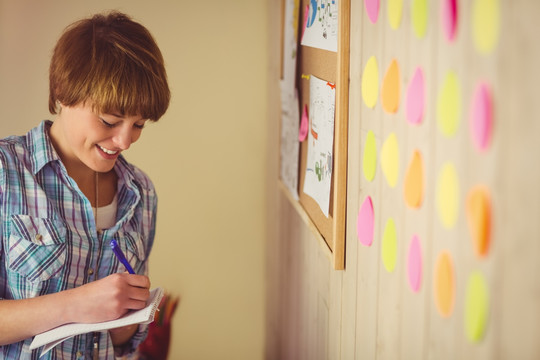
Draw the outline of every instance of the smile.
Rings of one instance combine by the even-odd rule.
[[[113,151],[105,148],[99,145],[97,145],[102,151],[109,155],[114,155],[118,153],[118,151]]]

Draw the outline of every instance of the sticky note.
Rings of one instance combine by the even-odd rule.
[[[401,21],[403,9],[403,0],[388,0],[388,20],[391,28],[395,30],[399,28]]]
[[[419,150],[414,150],[406,172],[404,183],[404,196],[406,204],[413,209],[418,209],[422,205],[424,193],[424,167],[422,155]]]
[[[425,107],[425,85],[424,76],[422,68],[418,67],[415,71],[410,83],[409,84],[407,89],[406,110],[406,117],[409,124],[414,125],[418,125],[422,123],[424,115]]]
[[[364,0],[364,4],[365,6],[366,12],[370,21],[374,24],[377,22],[379,13],[380,5],[380,0]]]
[[[371,246],[373,241],[374,231],[374,212],[372,200],[370,196],[367,196],[361,206],[357,219],[357,234],[360,244],[367,246]]]
[[[373,181],[376,173],[377,157],[376,139],[374,133],[370,130],[367,134],[365,141],[364,147],[363,162],[363,170],[364,176],[369,182]]]
[[[382,102],[383,109],[387,112],[392,114],[397,112],[399,106],[400,96],[400,76],[399,65],[396,59],[393,59],[387,69],[383,80],[381,92]]]
[[[454,268],[452,258],[448,251],[443,251],[438,256],[436,260],[434,272],[434,298],[437,310],[442,317],[449,317],[452,313],[455,301],[455,279]]]
[[[484,83],[478,84],[474,93],[470,115],[470,131],[473,142],[477,149],[482,152],[488,148],[491,140],[493,123],[493,109],[491,93],[488,85]]]
[[[388,272],[393,272],[394,268],[395,269],[397,257],[397,236],[395,223],[393,219],[389,218],[386,223],[383,235],[382,244],[382,256],[383,264],[385,268]]]
[[[362,95],[365,105],[370,108],[374,108],[376,104],[379,90],[379,74],[377,61],[375,57],[371,56],[368,60],[364,69],[362,76]]]
[[[491,203],[488,188],[482,185],[477,185],[470,190],[467,196],[466,204],[467,212],[467,218],[474,251],[477,256],[481,258],[486,256],[489,250],[491,231]]]
[[[397,140],[395,133],[391,133],[387,138],[384,143],[382,147],[381,154],[381,167],[386,179],[389,186],[393,188],[397,185],[399,168],[399,148]]]
[[[439,173],[437,182],[436,195],[436,205],[439,217],[440,220],[444,227],[448,229],[453,228],[456,224],[459,212],[459,184],[456,169],[452,163],[445,163]]]
[[[468,278],[466,294],[465,315],[465,330],[467,337],[471,342],[476,343],[480,342],[484,338],[489,311],[489,295],[487,283],[483,275],[478,271],[474,271]]]
[[[447,40],[451,42],[455,40],[456,36],[458,17],[458,9],[457,0],[441,0],[441,23],[443,27],[443,31],[445,35]]]
[[[487,54],[492,52],[498,43],[500,22],[500,15],[499,0],[475,0],[472,9],[473,34],[474,44],[477,51],[483,54]]]
[[[426,34],[427,30],[428,16],[429,13],[428,8],[428,0],[413,0],[411,7],[411,14],[413,30],[415,34],[418,38],[423,38]]]
[[[448,137],[451,137],[455,135],[458,129],[461,115],[461,90],[457,75],[450,70],[446,75],[438,96],[437,111],[438,128],[442,134]]]
[[[309,126],[308,106],[306,105],[305,105],[302,112],[298,138],[300,142],[303,142],[306,138],[308,134]]]
[[[422,278],[422,258],[420,242],[418,235],[413,235],[409,246],[407,266],[408,272],[408,276],[409,284],[413,292],[419,292],[421,286]]]

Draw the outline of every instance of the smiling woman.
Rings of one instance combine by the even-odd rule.
[[[29,346],[34,335],[63,324],[75,322],[92,323],[116,319],[131,310],[143,308],[149,296],[148,259],[154,241],[157,199],[153,183],[141,170],[126,161],[121,153],[138,140],[146,122],[159,120],[168,108],[170,93],[161,52],[147,29],[124,14],[113,12],[78,21],[67,28],[55,47],[50,66],[49,107],[51,114],[58,114],[54,122],[44,121],[25,135],[0,140],[0,294],[0,358],[5,359],[27,359],[39,357],[39,350],[30,350]],[[111,358],[134,352],[147,333],[147,326],[140,325],[81,335],[56,347],[41,358]],[[114,237],[136,273],[127,275],[108,244]]]

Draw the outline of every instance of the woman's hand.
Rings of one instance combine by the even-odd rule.
[[[85,323],[94,323],[117,319],[122,316],[130,310],[136,310],[144,308],[149,297],[150,282],[148,277],[143,275],[134,275],[126,273],[117,273],[74,289],[70,290],[76,293],[76,314],[73,314],[74,321]]]

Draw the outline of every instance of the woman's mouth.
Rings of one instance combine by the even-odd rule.
[[[100,154],[105,158],[108,159],[114,159],[118,156],[120,152],[118,151],[116,151],[110,150],[99,145],[96,145]]]

